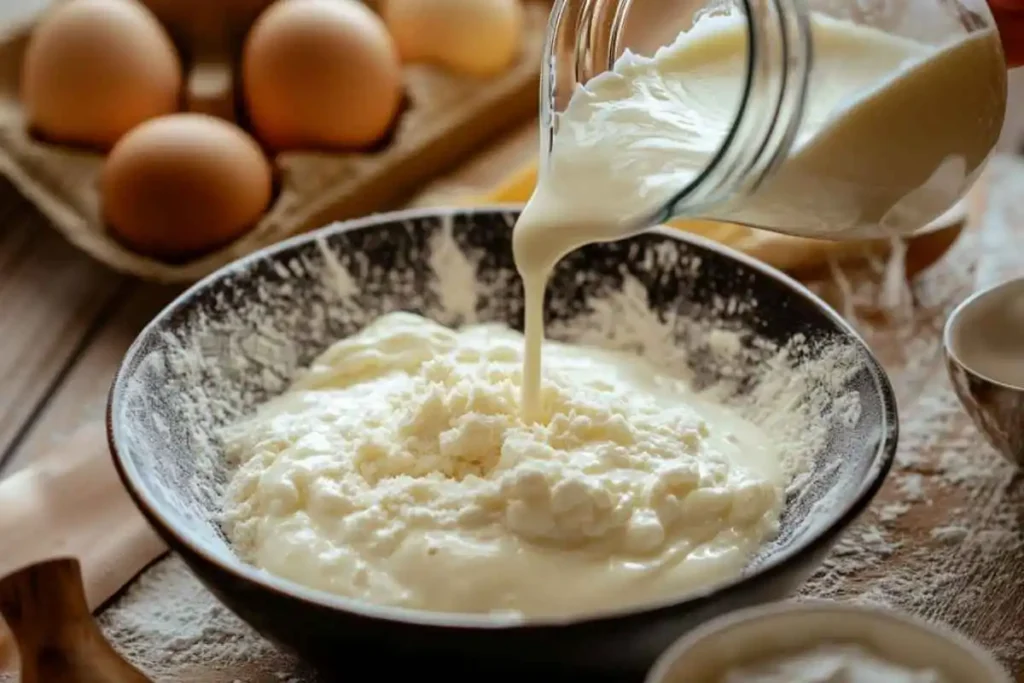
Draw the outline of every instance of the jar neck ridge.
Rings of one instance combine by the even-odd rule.
[[[752,193],[788,155],[801,125],[813,58],[810,22],[805,0],[735,0],[728,4],[746,17],[747,50],[745,85],[729,132],[704,169],[648,220],[651,225],[682,215],[711,216],[730,199]],[[603,72],[612,69],[617,58],[624,52],[623,31],[631,6],[640,0],[556,0],[551,15],[541,83],[541,159],[547,159],[558,124],[557,113],[564,110],[577,87]]]
[[[744,90],[730,131],[717,152],[700,175],[683,190],[654,222],[661,222],[682,215],[712,217],[732,199],[748,196],[785,160],[796,140],[803,118],[813,62],[813,43],[808,12],[803,0],[742,0],[739,4],[747,19],[747,74]]]

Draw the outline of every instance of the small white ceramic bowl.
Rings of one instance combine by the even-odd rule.
[[[735,612],[712,621],[686,635],[661,656],[647,676],[646,683],[719,683],[730,668],[805,650],[828,643],[859,644],[892,664],[915,668],[928,668],[941,672],[949,683],[1014,683],[995,658],[954,630],[880,608],[816,601],[779,603]]]

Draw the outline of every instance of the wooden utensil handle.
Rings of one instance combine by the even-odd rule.
[[[93,620],[87,604],[78,560],[71,558],[61,558],[33,564],[14,572],[0,580],[0,610],[17,643],[21,665],[21,683],[149,683],[149,679],[121,658],[104,638]]]

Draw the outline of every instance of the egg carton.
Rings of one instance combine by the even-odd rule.
[[[525,2],[524,42],[518,60],[502,75],[488,79],[462,77],[429,65],[411,64],[403,67],[407,104],[385,148],[371,153],[281,152],[273,158],[279,188],[268,211],[251,231],[223,248],[184,263],[169,263],[133,252],[116,240],[102,221],[98,181],[104,157],[99,153],[41,142],[29,134],[18,96],[21,64],[34,23],[15,26],[0,38],[0,170],[74,245],[115,270],[163,283],[193,282],[236,259],[285,238],[339,220],[390,209],[428,181],[452,167],[501,132],[536,115],[543,39],[550,2]]]

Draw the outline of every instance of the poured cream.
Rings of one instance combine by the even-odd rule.
[[[820,15],[812,15],[815,66],[803,123],[790,156],[753,195],[736,198],[715,217],[815,236],[849,236],[867,229],[897,234],[919,228],[947,210],[956,193],[977,173],[998,137],[1005,107],[1005,68],[996,32],[983,30],[939,48]],[[621,238],[643,218],[668,202],[705,168],[733,123],[742,92],[747,51],[745,19],[740,16],[710,16],[650,58],[626,54],[609,70],[577,89],[560,115],[548,164],[540,172],[537,188],[514,229],[515,260],[526,287],[526,347],[524,405],[527,416],[540,412],[541,354],[544,287],[552,267],[561,257],[584,244]]]

